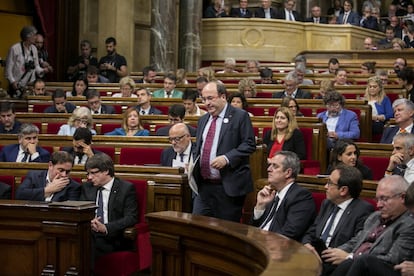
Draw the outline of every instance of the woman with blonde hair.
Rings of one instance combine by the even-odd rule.
[[[320,91],[319,95],[316,96],[315,99],[323,99],[323,96],[324,98],[326,92],[335,90],[334,89],[334,85],[332,81],[332,80],[325,79],[320,82]]]
[[[245,96],[245,98],[257,97],[256,96],[256,84],[254,80],[246,78],[242,79],[241,79],[238,84],[238,91]]]
[[[180,68],[176,70],[176,82],[177,86],[179,83],[180,85],[183,84],[188,84],[188,80],[186,79],[187,73],[188,72],[184,69],[182,68]]]
[[[393,51],[394,50],[401,51],[406,48],[406,44],[402,39],[398,38],[393,38],[395,39],[392,39],[391,43]]]
[[[203,67],[198,70],[198,76],[201,77],[205,77],[210,83],[210,81],[214,81],[216,80],[215,73],[214,69],[211,67]]]
[[[119,82],[120,90],[121,92],[113,94],[112,97],[131,97],[136,98],[137,96],[135,93],[135,86],[136,86],[135,82],[132,78],[128,77],[123,77]]]
[[[279,107],[275,112],[273,118],[271,131],[266,132],[263,139],[263,143],[267,145],[268,153],[268,157],[272,158],[276,152],[283,150],[284,151],[291,151],[296,153],[300,160],[306,159],[306,151],[304,139],[302,132],[299,130],[296,118],[292,113],[289,108],[285,107]]]
[[[384,127],[384,123],[394,116],[392,107],[391,102],[389,98],[386,94],[383,85],[382,80],[376,76],[368,78],[367,85],[365,92],[364,98],[372,108],[372,122],[373,120],[372,129],[372,134],[382,134]]]
[[[149,131],[145,129],[144,128],[137,110],[135,107],[130,107],[125,111],[123,115],[122,126],[121,128],[117,128],[110,132],[106,133],[104,134],[106,135],[121,136],[149,136]]]
[[[62,125],[58,131],[58,135],[68,135],[72,136],[75,132],[77,128],[81,127],[88,128],[94,136],[95,134],[96,136],[96,131],[91,127],[93,127],[93,123],[92,116],[90,110],[86,107],[77,107],[73,112],[69,118],[67,124]]]

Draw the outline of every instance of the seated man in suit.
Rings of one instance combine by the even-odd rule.
[[[317,255],[321,253],[321,249],[331,247],[337,247],[347,242],[359,232],[363,227],[365,220],[374,210],[373,205],[365,201],[358,198],[362,189],[362,176],[357,168],[349,166],[338,166],[330,175],[325,186],[327,199],[322,202],[321,208],[313,224],[308,230],[301,242]]]
[[[391,127],[386,127],[381,138],[380,143],[391,144],[395,136],[399,133],[414,133],[413,123],[414,111],[414,103],[411,101],[403,98],[401,99],[397,99],[393,102],[392,106],[394,111],[394,117],[396,125]]]
[[[12,103],[5,101],[7,102],[1,102],[0,105],[0,133],[3,134],[16,134],[18,133],[21,126],[21,123],[15,119],[15,110],[14,103]]]
[[[183,104],[174,104],[169,107],[168,115],[168,119],[170,124],[159,128],[156,131],[156,136],[167,136],[169,135],[169,131],[172,126],[178,123],[182,123],[184,122],[185,112],[185,108]],[[192,127],[193,126],[188,126],[188,128],[192,137],[195,137],[196,133],[196,128]]]
[[[6,184],[7,183],[0,182],[0,199],[12,199],[11,190],[12,190],[10,185]]]
[[[101,102],[101,97],[99,92],[95,89],[88,89],[86,93],[86,98],[88,105],[89,108],[92,114],[115,114],[115,110],[113,106],[107,105],[102,105]]]
[[[412,260],[414,252],[414,220],[411,214],[405,205],[405,194],[410,184],[400,176],[394,175],[381,179],[378,183],[376,194],[377,205],[378,211],[374,212],[366,219],[363,229],[354,237],[346,243],[336,248],[330,248],[323,251],[321,256],[324,261],[330,263],[334,266],[337,266],[331,275],[368,275],[366,272],[369,266],[373,269],[377,268],[369,265],[369,260],[373,259],[392,267],[401,263],[407,260]],[[370,275],[383,275],[381,271]]]
[[[276,19],[277,17],[277,10],[271,7],[271,0],[261,0],[261,7],[255,10],[254,17],[259,18],[265,18],[269,19],[271,18]]]
[[[297,75],[295,71],[292,71],[288,73],[284,79],[284,82],[285,90],[280,92],[277,92],[273,94],[273,98],[283,98],[286,96],[290,96],[297,99],[299,98],[306,99],[311,99],[311,93],[298,88],[298,79]]]
[[[75,130],[75,132],[73,135],[73,147],[64,147],[62,150],[69,153],[73,158],[73,164],[85,164],[87,160],[95,154],[96,154],[101,152],[95,150],[91,148],[92,140],[92,135],[91,131],[87,128],[80,127]]]
[[[139,87],[136,92],[138,105],[136,107],[140,115],[150,115],[154,114],[155,115],[159,115],[164,114],[160,110],[152,106],[151,105],[151,95],[150,91],[146,88],[142,87]]]
[[[0,153],[0,162],[39,162],[44,163],[49,162],[50,157],[50,153],[46,150],[38,146],[38,138],[39,130],[37,126],[30,124],[23,124],[20,129],[18,135],[18,139],[19,143],[10,145],[4,146]]]
[[[268,182],[270,183],[257,193],[257,200],[252,221],[252,225],[259,227],[262,229],[278,233],[301,242],[303,236],[313,221],[315,214],[315,204],[311,194],[308,190],[299,186],[295,181],[301,167],[299,159],[295,153],[288,151],[279,151],[270,159],[268,159]]]
[[[170,127],[169,134],[169,140],[172,146],[164,149],[161,155],[161,162],[160,162],[162,166],[179,167],[187,168],[188,165],[192,156],[193,145],[188,127],[183,123],[178,123]]]
[[[251,18],[253,15],[253,14],[248,8],[248,0],[239,0],[239,8],[232,8],[230,14],[231,17],[247,18]]]
[[[112,159],[104,153],[100,153],[95,155],[88,159],[85,165],[88,182],[82,185],[80,200],[93,201],[98,205],[96,212],[96,217],[91,220],[91,224],[93,248],[93,259],[96,259],[103,255],[117,251],[132,250],[134,247],[134,241],[124,238],[123,233],[125,228],[134,226],[137,221],[137,204],[135,187],[130,183],[115,177],[114,165]]]
[[[79,200],[80,192],[80,184],[72,180],[69,176],[72,167],[73,159],[71,155],[66,152],[60,151],[53,153],[49,165],[48,170],[41,171],[37,170],[29,171],[21,185],[18,188],[16,192],[16,199],[36,201],[44,201],[48,202],[53,201]]]
[[[277,12],[277,14],[276,18],[279,19],[290,21],[302,21],[301,15],[297,12],[298,11],[293,10],[295,6],[296,2],[293,0],[284,0],[284,9],[279,10],[279,12]]]
[[[322,121],[326,124],[328,132],[327,135],[327,149],[329,150],[333,148],[336,143],[338,139],[346,138],[351,139],[358,139],[360,136],[359,120],[355,112],[348,110],[344,108],[345,102],[345,98],[339,92],[335,91],[327,91],[323,99],[326,106],[327,110],[318,114],[317,113],[317,117],[322,119]]]
[[[312,22],[316,24],[327,24],[327,20],[326,17],[321,17],[321,9],[318,5],[314,5],[311,9],[311,12],[312,16],[305,19],[305,22]]]
[[[394,137],[393,142],[393,150],[392,154],[389,159],[389,163],[385,172],[385,176],[394,175],[401,175],[408,183],[412,183],[414,180],[414,134],[410,133],[399,133]]]
[[[71,113],[76,109],[75,105],[71,103],[66,101],[66,93],[61,89],[56,89],[53,95],[52,94],[53,105],[48,107],[44,110],[44,113]]]
[[[156,98],[181,98],[183,93],[180,91],[175,89],[176,87],[176,76],[173,74],[167,74],[164,79],[164,89],[157,90],[153,92],[153,96]]]

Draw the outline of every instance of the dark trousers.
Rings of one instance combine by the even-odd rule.
[[[245,196],[232,197],[227,195],[225,192],[222,184],[199,183],[199,194],[194,198],[193,209],[193,214],[200,215],[208,216],[231,221],[240,222],[242,214],[243,205],[244,205]]]
[[[394,270],[392,265],[381,260],[372,255],[366,254],[357,257],[353,260],[348,259],[341,263],[334,271],[331,275],[334,276],[340,276],[344,275],[349,276],[399,276],[402,274],[398,271]]]

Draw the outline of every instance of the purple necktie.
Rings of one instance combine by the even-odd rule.
[[[204,179],[208,179],[210,176],[210,156],[213,143],[216,129],[216,124],[217,116],[213,118],[205,140],[202,154],[201,159],[201,174]]]

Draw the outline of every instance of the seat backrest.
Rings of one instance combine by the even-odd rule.
[[[389,157],[366,156],[360,156],[359,158],[362,162],[365,165],[371,169],[373,176],[373,180],[379,180],[384,177],[385,170],[386,170],[389,163]]]
[[[10,186],[11,186],[11,199],[14,199],[15,197],[15,185],[14,176],[2,175],[0,175],[0,182],[2,182]]]
[[[126,181],[130,182],[135,186],[137,203],[138,209],[138,223],[141,223],[145,222],[145,218],[147,197],[147,182],[146,180],[126,179]]]
[[[318,213],[320,209],[321,205],[323,201],[326,197],[326,194],[321,192],[313,192],[312,195],[313,198],[315,203],[316,208],[316,212]]]
[[[247,111],[251,113],[255,116],[263,116],[265,115],[265,111],[263,107],[249,107],[248,106]]]
[[[302,132],[304,139],[306,150],[307,160],[312,160],[312,142],[313,132],[313,128],[301,127],[300,130]]]
[[[60,128],[63,124],[66,124],[63,122],[49,122],[47,125],[46,134],[57,134]]]
[[[33,113],[43,113],[46,108],[50,106],[50,104],[34,104],[33,107]]]
[[[121,124],[119,123],[103,123],[101,127],[101,134],[104,134],[112,131],[117,128],[120,128],[121,126]]]
[[[94,147],[96,146],[92,147],[96,150],[104,153],[111,157],[112,160],[114,160],[115,156],[115,148],[113,147],[106,147],[100,146],[102,147]]]
[[[119,164],[122,165],[135,165],[156,164],[160,164],[160,159],[163,148],[121,148],[120,153],[119,160]]]

